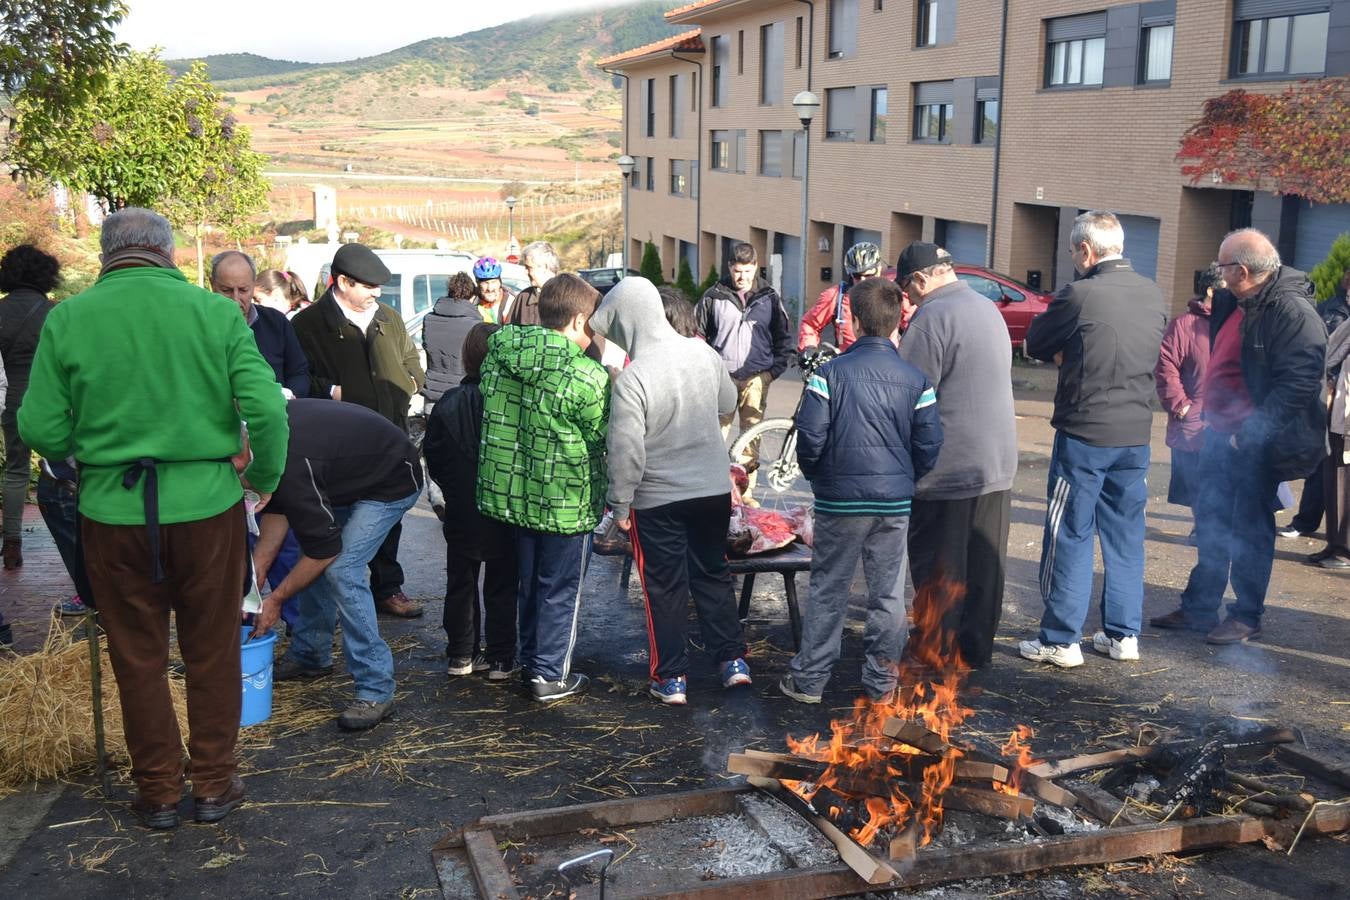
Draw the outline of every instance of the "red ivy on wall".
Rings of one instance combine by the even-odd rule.
[[[1350,78],[1340,77],[1300,83],[1276,95],[1259,94],[1236,89],[1205,101],[1201,118],[1184,133],[1177,157],[1183,163],[1181,171],[1194,184],[1207,180],[1269,189],[1281,194],[1295,194],[1317,203],[1350,203]]]

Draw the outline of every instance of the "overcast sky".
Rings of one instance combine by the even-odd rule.
[[[119,37],[138,50],[160,45],[165,58],[194,57],[220,53],[251,52],[274,58],[314,62],[335,61],[376,54],[428,38],[451,36],[539,13],[574,7],[617,5],[623,0],[387,0],[240,0],[205,7],[176,0],[129,0],[130,13],[119,28]]]

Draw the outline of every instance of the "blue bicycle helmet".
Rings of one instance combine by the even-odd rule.
[[[494,257],[484,257],[478,259],[475,263],[472,271],[474,278],[478,281],[500,279],[502,271],[500,263]]]

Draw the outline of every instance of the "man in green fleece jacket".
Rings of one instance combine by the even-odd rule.
[[[43,329],[18,425],[24,441],[44,457],[79,460],[83,548],[118,686],[128,749],[139,794],[135,809],[149,828],[175,827],[184,778],[180,735],[167,683],[169,615],[172,609],[186,672],[191,770],[197,822],[218,822],[244,800],[234,756],[240,717],[240,616],[247,552],[241,484],[230,459],[241,452],[241,421],[248,425],[253,457],[243,474],[266,500],[279,481],[285,461],[289,431],[284,397],[246,324],[232,301],[188,284],[173,263],[174,239],[168,221],[147,209],[127,208],[108,217],[101,232],[103,270],[93,287],[53,308]]]
[[[509,326],[491,335],[481,373],[484,409],[476,501],[481,514],[516,526],[519,573],[519,661],[534,700],[548,702],[585,691],[589,679],[569,669],[576,638],[580,588],[589,556],[591,532],[599,522],[606,489],[604,458],[609,406],[609,378],[602,366],[584,355],[593,335],[588,322],[600,298],[596,290],[572,274],[554,276],[541,290],[538,303],[542,326]]]

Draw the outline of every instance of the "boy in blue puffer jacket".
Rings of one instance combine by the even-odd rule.
[[[839,654],[852,577],[861,556],[869,594],[864,636],[866,658],[861,675],[864,688],[871,700],[884,700],[896,686],[898,666],[907,635],[904,581],[907,564],[907,530],[915,482],[935,466],[943,438],[934,389],[920,370],[901,359],[889,339],[901,319],[901,290],[885,278],[870,278],[854,286],[850,294],[852,324],[858,341],[810,378],[798,418],[797,460],[815,492],[815,541],[809,600],[804,615],[801,647],[778,686],[785,695],[802,703],[818,703]]]

